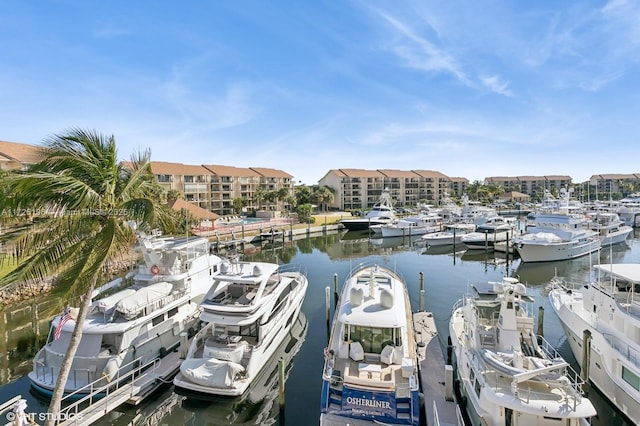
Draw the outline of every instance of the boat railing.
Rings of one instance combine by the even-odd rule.
[[[10,421],[9,425],[16,423],[11,423],[17,419],[17,415],[15,409],[16,405],[21,401],[22,397],[21,395],[18,395],[0,404],[0,415],[1,417]]]
[[[79,386],[79,384],[92,382],[98,377],[109,359],[116,358],[113,356],[104,357],[88,356],[74,356],[74,368],[70,371],[69,380],[72,380],[74,388]],[[65,355],[54,352],[46,345],[43,351],[39,351],[34,360],[34,372],[38,380],[45,382],[49,378],[56,378]],[[98,364],[98,359],[100,362],[100,367]]]
[[[622,339],[614,335],[606,333],[603,333],[603,336],[610,346],[614,348],[618,353],[634,365],[635,367],[640,368],[640,351],[632,346],[628,343]]]
[[[454,303],[452,310],[452,312],[454,312],[458,309],[465,305],[465,299],[463,298],[459,299]]]
[[[543,352],[548,359],[558,359],[562,358],[559,353],[552,344],[547,341],[543,336],[539,335],[535,337],[538,339],[538,346]]]
[[[556,380],[552,380],[541,375],[532,377],[533,382],[540,381],[545,384],[546,390],[537,390],[539,386],[532,386],[532,379],[520,382],[514,378],[495,370],[489,370],[484,372],[484,378],[487,384],[493,388],[496,392],[500,392],[504,388],[510,389],[514,396],[528,404],[532,401],[539,400],[543,400],[549,397],[549,393],[555,389],[563,395],[569,408],[575,411],[584,397],[582,388],[584,383],[577,373],[570,366],[560,367],[564,369]]]
[[[558,355],[558,357],[552,359],[558,364],[557,370],[550,366],[542,368],[537,371],[530,371],[531,375],[527,380],[520,381],[516,380],[514,376],[507,374],[496,369],[491,369],[482,361],[482,357],[474,355],[472,362],[477,371],[485,371],[484,376],[486,383],[497,391],[502,387],[509,387],[519,398],[528,403],[532,400],[538,399],[542,399],[548,394],[549,390],[541,392],[530,386],[530,381],[542,381],[549,387],[562,389],[568,404],[575,410],[582,399],[584,394],[583,389],[584,381],[576,371]],[[547,375],[551,370],[559,372],[556,378],[552,379]],[[546,349],[550,353],[558,353]]]
[[[551,343],[548,342],[545,338],[541,336],[537,336],[538,342],[538,346],[542,351],[547,359],[557,361],[564,360],[564,359]],[[582,388],[584,384],[584,381],[579,374],[570,365],[566,365],[564,373],[568,378],[578,393],[582,394]]]
[[[57,418],[60,419],[79,418],[79,413],[88,406],[98,403],[104,404],[105,413],[109,411],[109,395],[125,385],[130,385],[133,397],[135,380],[142,376],[142,373],[150,369],[153,371],[160,365],[161,359],[157,358],[143,364],[143,356],[123,366],[110,381],[102,377],[63,397],[62,402],[63,408]],[[67,401],[75,401],[67,406],[64,406]],[[133,368],[127,372],[120,374],[129,367]],[[83,396],[79,399],[75,400],[78,396]]]
[[[551,280],[549,284],[550,289],[559,289],[575,291],[575,290],[579,290],[584,287],[584,283],[580,283],[568,281],[563,277],[558,276],[554,276]]]
[[[305,266],[301,264],[283,264],[278,267],[279,273],[300,273],[305,276],[307,276],[307,272]]]
[[[380,266],[384,272],[382,273],[389,273],[397,280],[401,282],[406,283],[403,276],[401,272],[396,269],[386,268],[380,265],[380,263],[373,261],[365,261],[367,262],[362,262],[351,268],[349,272],[345,281],[347,281],[355,276],[357,272],[368,267]]]

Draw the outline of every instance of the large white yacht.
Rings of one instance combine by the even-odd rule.
[[[640,227],[640,192],[634,193],[628,195],[619,201],[619,204],[616,210],[620,217],[625,223],[627,225],[634,227]]]
[[[95,298],[84,322],[81,342],[76,352],[64,393],[90,393],[92,385],[104,384],[130,371],[136,366],[143,365],[165,355],[179,345],[181,332],[195,333],[200,313],[199,303],[213,283],[213,275],[217,272],[221,259],[210,253],[210,244],[206,238],[157,238],[139,234],[138,247],[144,259],[124,280],[118,279],[104,287],[109,296]],[[59,326],[63,316],[54,317],[47,343],[39,350],[33,361],[33,370],[28,376],[34,389],[46,395],[50,395],[55,386],[61,363],[68,347],[75,324],[73,314],[78,308],[70,308],[71,318]]]
[[[586,214],[585,206],[571,198],[572,188],[568,191],[562,188],[559,199],[553,198],[547,191],[542,205],[536,211],[527,228],[526,233],[518,235],[511,239],[512,244],[523,262],[543,262],[574,259],[600,250],[602,242],[598,232],[589,228],[589,218]]]
[[[582,382],[579,377],[552,346],[540,336],[536,336],[533,329],[534,318],[530,309],[534,301],[526,292],[526,287],[515,278],[506,277],[500,282],[490,282],[482,286],[472,284],[472,294],[468,294],[454,305],[450,323],[450,336],[455,356],[459,400],[466,410],[472,424],[495,426],[523,425],[560,425],[575,426],[588,423],[589,418],[596,415],[596,409],[582,393]]]
[[[464,223],[454,223],[446,225],[446,229],[441,231],[426,234],[421,236],[421,242],[425,243],[429,247],[447,245],[458,245],[462,244],[462,236],[475,231],[477,226],[472,223]]]
[[[475,231],[467,233],[460,238],[461,242],[470,250],[494,250],[494,243],[504,242],[510,239],[516,233],[517,225],[517,219],[514,217],[500,216],[496,215],[486,219],[485,221],[477,225]]]
[[[603,247],[624,242],[633,231],[633,227],[626,225],[617,213],[606,211],[597,211],[589,214],[589,222],[588,227],[597,233]]]
[[[384,189],[381,194],[380,197],[370,210],[361,218],[347,219],[342,219],[340,222],[348,231],[368,230],[371,225],[387,224],[397,219],[390,194],[388,190]]]
[[[584,256],[597,251],[602,247],[602,241],[597,232],[588,228],[588,217],[582,214],[560,213],[537,213],[526,233],[514,237],[510,240],[523,262],[540,262],[566,260]]]
[[[214,277],[214,283],[201,304],[203,311],[200,317],[205,324],[192,340],[186,358],[181,365],[180,371],[174,379],[174,385],[179,392],[198,398],[207,398],[212,395],[225,396],[240,396],[249,388],[252,382],[261,372],[280,344],[288,334],[301,309],[308,285],[307,276],[293,265],[281,266],[275,263],[259,262],[243,262],[233,258],[222,262],[219,273]]]
[[[320,425],[369,424],[420,425],[420,406],[417,352],[410,302],[407,287],[401,276],[395,272],[379,265],[361,264],[352,270],[344,283],[334,317],[328,346],[325,350],[325,361],[322,377],[321,408]]]
[[[375,233],[380,233],[382,238],[397,237],[409,237],[422,235],[437,232],[442,230],[444,225],[444,218],[436,213],[428,213],[426,214],[421,214],[400,218],[385,224],[372,225],[370,228]]]
[[[604,264],[595,266],[597,278],[584,285],[574,285],[557,278],[552,281],[552,289],[549,294],[552,307],[558,316],[566,333],[568,343],[582,369],[582,376],[588,379],[630,420],[630,424],[640,424],[640,298],[637,293],[640,285],[640,264]]]

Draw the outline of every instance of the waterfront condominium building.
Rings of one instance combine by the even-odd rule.
[[[319,184],[331,188],[334,193],[334,200],[331,208],[343,210],[358,209],[369,209],[378,200],[384,189],[389,191],[394,203],[397,207],[408,206],[415,206],[421,203],[438,204],[449,190],[450,184],[449,178],[442,173],[428,170],[412,170],[408,171],[383,169],[372,170],[364,169],[331,169],[320,179]]]
[[[257,210],[278,211],[285,207],[282,199],[275,199],[265,194],[276,192],[284,188],[289,194],[293,194],[293,184],[292,175],[277,169],[263,168],[242,168],[219,165],[188,165],[177,163],[152,161],[151,165],[152,171],[160,185],[167,190],[175,190],[181,193],[186,201],[206,210],[222,215],[236,214],[234,207],[234,199],[243,199],[243,207],[247,210]]]

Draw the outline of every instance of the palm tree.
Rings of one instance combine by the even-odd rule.
[[[58,413],[73,358],[81,339],[83,323],[91,303],[91,294],[97,283],[106,279],[104,266],[123,257],[135,242],[135,232],[129,221],[150,224],[157,218],[164,217],[157,195],[159,191],[150,167],[150,151],[146,151],[132,156],[130,164],[118,160],[114,136],[107,137],[92,131],[71,129],[68,134],[54,136],[44,141],[41,161],[25,172],[12,175],[3,182],[13,192],[15,205],[40,211],[53,212],[34,224],[16,240],[23,258],[18,268],[0,281],[0,286],[27,279],[39,279],[55,273],[59,288],[66,289],[65,300],[81,299],[70,343],[62,362],[48,412]],[[45,424],[53,424],[55,420],[53,416]]]
[[[321,187],[317,186],[313,188],[312,197],[320,206],[322,211],[327,211],[327,204],[333,203],[334,199],[334,193],[333,189],[325,185]]]
[[[266,191],[262,186],[258,186],[260,187],[257,187],[253,195],[254,205],[254,209],[257,210],[261,210],[262,208],[262,202],[265,200],[266,196]]]

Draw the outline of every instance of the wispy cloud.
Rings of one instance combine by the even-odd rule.
[[[463,71],[462,71],[454,57],[443,49],[425,38],[420,36],[408,25],[388,13],[377,10],[378,14],[395,30],[398,37],[398,41],[391,44],[390,50],[405,61],[405,65],[411,68],[432,73],[444,73],[449,74],[465,85],[470,85],[471,83]]]
[[[480,79],[484,86],[493,92],[497,93],[502,95],[511,97],[513,95],[511,91],[508,87],[508,82],[501,81],[500,77],[496,75],[492,75],[490,76],[481,76]]]

